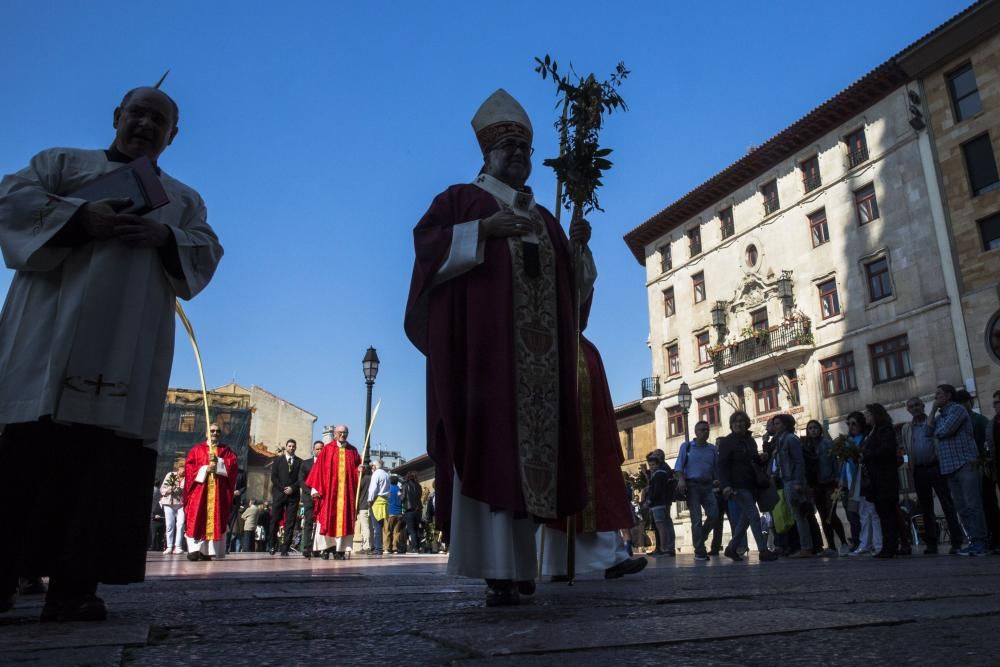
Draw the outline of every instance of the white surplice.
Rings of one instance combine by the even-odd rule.
[[[104,151],[57,148],[38,153],[26,168],[0,181],[0,244],[6,265],[16,271],[0,319],[0,424],[30,422],[48,414],[58,421],[102,426],[122,435],[150,442],[157,440],[173,356],[175,298],[190,299],[208,284],[224,251],[208,222],[205,205],[197,192],[163,172],[159,177],[171,202],[144,217],[167,225],[173,234],[183,276],[168,275],[157,249],[129,247],[115,240],[92,241],[75,248],[45,246],[85,201],[66,196],[103,174],[124,166],[108,160]]]
[[[602,572],[623,562],[630,557],[627,548],[617,530],[591,533],[583,533],[575,535],[575,549],[574,554],[575,574],[582,574],[594,572]],[[544,549],[542,567],[542,574],[546,576],[567,575],[567,532],[559,530],[555,530],[545,526],[543,530]]]

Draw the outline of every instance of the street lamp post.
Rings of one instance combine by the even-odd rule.
[[[367,387],[366,410],[365,435],[370,439],[369,430],[371,426],[372,412],[372,397],[373,387],[379,368],[380,362],[375,348],[369,347],[364,356],[363,361],[363,371]]]
[[[682,411],[683,415],[685,442],[689,442],[689,436],[688,415],[692,402],[692,395],[689,387],[686,382],[682,382],[678,392],[678,404]]]

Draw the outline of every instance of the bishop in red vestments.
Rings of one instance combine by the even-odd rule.
[[[537,568],[534,519],[560,519],[582,510],[585,496],[575,395],[577,350],[573,310],[576,291],[572,250],[568,238],[551,213],[536,204],[526,182],[531,171],[532,131],[526,112],[510,94],[498,89],[480,108],[472,122],[485,162],[474,182],[452,186],[437,196],[414,230],[415,261],[405,319],[407,337],[427,358],[427,448],[436,465],[436,522],[450,537],[448,573],[487,579],[487,605],[517,603],[519,592],[531,592]],[[577,219],[570,228],[570,238],[586,244],[590,225]]]
[[[215,457],[210,457],[208,444],[204,442],[197,444],[189,451],[185,463],[185,486],[184,491],[185,531],[189,560],[209,560],[213,557],[224,558],[226,541],[225,535],[232,506],[238,467],[236,455],[223,444],[218,443],[219,427],[213,424],[210,429],[210,436],[216,449]]]
[[[361,459],[357,449],[347,442],[348,430],[346,426],[336,426],[334,433],[335,440],[320,451],[305,482],[306,486],[311,487],[311,494],[317,501],[314,518],[316,534],[313,544],[315,549],[326,554],[333,553],[338,560],[348,557],[352,550]]]

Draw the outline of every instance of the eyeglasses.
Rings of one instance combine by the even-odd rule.
[[[520,150],[526,153],[530,158],[534,153],[534,148],[529,143],[522,141],[507,140],[494,145],[493,150],[499,150],[511,155]]]
[[[217,429],[211,429],[210,432],[210,434],[218,434],[220,431]]]

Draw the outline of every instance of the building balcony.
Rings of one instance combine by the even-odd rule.
[[[820,187],[822,183],[821,176],[817,173],[817,174],[808,175],[803,178],[803,184],[804,192],[808,193]]]
[[[766,197],[763,202],[764,206],[765,216],[771,214],[775,212],[780,208],[778,196],[772,196],[770,197]]]
[[[641,397],[644,398],[659,396],[660,392],[660,380],[658,376],[643,378],[641,385]]]
[[[867,146],[861,146],[848,154],[849,167],[852,168],[868,160],[869,154]]]
[[[811,323],[807,320],[793,320],[756,333],[724,347],[716,349],[711,352],[714,371],[718,374],[728,374],[746,370],[756,370],[758,366],[770,364],[776,357],[795,356],[804,356],[811,352],[814,346],[814,339],[811,330]]]

